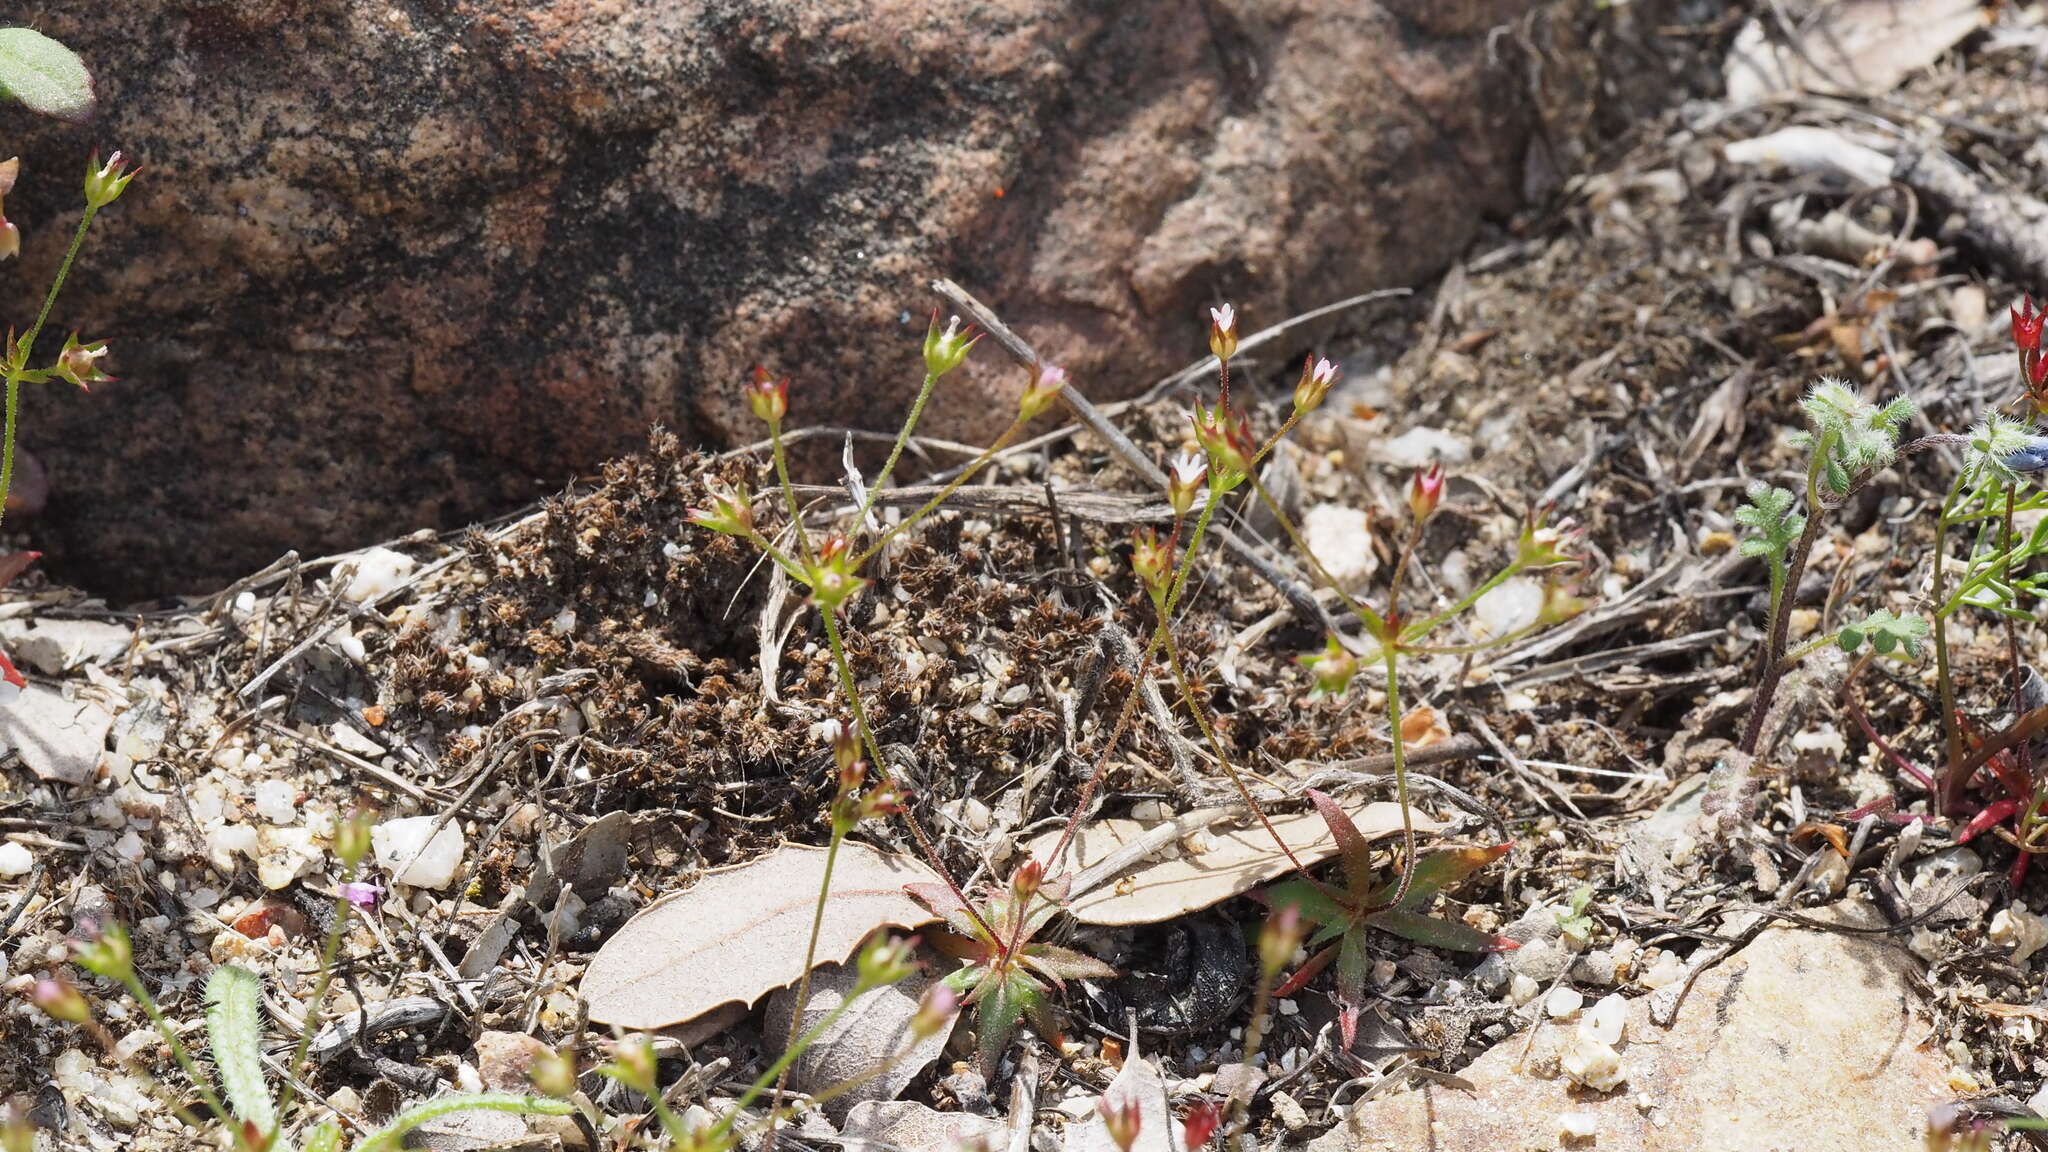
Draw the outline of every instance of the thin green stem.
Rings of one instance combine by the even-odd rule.
[[[781,433],[781,421],[770,421],[770,430],[774,467],[787,505],[792,527],[798,546],[798,552],[807,567],[813,560],[813,555],[803,523],[801,504],[796,497],[787,466],[785,446]]]
[[[821,612],[834,665],[850,711],[871,763],[881,779],[907,798],[908,792],[897,783],[882,754],[872,726],[868,720],[846,652],[835,609],[825,607]],[[926,861],[941,878],[977,927],[992,941],[1000,939],[954,881],[924,830],[906,803],[899,813]]]
[[[1417,856],[1405,755],[1405,743],[1401,726],[1403,716],[1398,669],[1401,647],[1398,637],[1400,608],[1401,578],[1420,542],[1424,522],[1416,521],[1411,527],[1388,592],[1388,619],[1394,621],[1397,635],[1381,646],[1390,733],[1392,764],[1396,787],[1396,801],[1401,814],[1403,829],[1403,856],[1395,892],[1385,907],[1398,907],[1406,897],[1412,882]]]
[[[296,1086],[313,1039],[319,1028],[326,996],[331,986],[341,943],[354,907],[344,894],[336,896],[333,922],[323,943],[318,977],[301,1026],[299,1039],[287,1068],[286,1083],[277,1113],[281,1121],[287,1116],[296,1094]],[[343,891],[354,879],[355,867],[347,867],[342,876]]]
[[[1279,525],[1295,549],[1306,561],[1317,578],[1338,595],[1345,604],[1365,625],[1368,633],[1377,636],[1385,630],[1380,616],[1354,597],[1335,579],[1308,544],[1298,527],[1273,498],[1254,472],[1249,474],[1255,493]]]
[[[784,1075],[791,1064],[872,988],[862,988],[857,985],[854,992],[830,1009],[819,1022],[801,1034],[746,1090],[706,1139],[711,1147],[719,1147],[718,1141],[732,1130],[733,1124],[749,1105]],[[801,1021],[802,1009],[799,1004],[796,1017]]]
[[[1193,559],[1199,550],[1215,511],[1220,503],[1223,493],[1212,485],[1193,532],[1185,549],[1166,600],[1162,618],[1162,627],[1170,627],[1170,621],[1177,608],[1193,565]]]
[[[233,1115],[223,1104],[199,1069],[193,1058],[136,973],[130,970],[120,981],[143,1008],[157,1031],[170,1049],[175,1061],[185,1073],[208,1108],[224,1124],[233,1125]]]
[[[36,320],[14,346],[6,350],[4,442],[0,442],[0,522],[4,522],[6,500],[11,492],[18,421],[19,389],[24,379],[34,343],[44,326],[64,285],[98,209],[88,202],[57,272],[45,294]]]
[[[845,833],[838,821],[834,820],[822,879],[815,903],[813,919],[810,928],[790,1026],[785,1040],[786,1048],[794,1048],[798,1040],[803,1011],[807,1006],[813,968],[816,960],[816,950],[831,886],[831,880]],[[767,1125],[767,1135],[772,1148],[777,1120],[787,1083],[788,1066],[777,1079]]]
[[[1324,887],[1313,878],[1290,846],[1273,825],[1248,788],[1194,694],[1192,682],[1186,671],[1177,645],[1163,622],[1157,634],[1162,639],[1169,666],[1184,705],[1192,717],[1210,749],[1244,803],[1253,813],[1295,870],[1319,889]]]
[[[1412,643],[1421,639],[1437,627],[1467,610],[1481,598],[1524,570],[1523,562],[1517,558],[1464,596],[1451,607],[1403,629],[1402,636],[1403,643]]]
[[[934,390],[939,378],[927,371],[920,390],[896,439],[882,469],[877,475],[870,488],[857,517],[857,522],[864,523],[868,512],[872,510],[881,491],[886,487],[929,398]]]
[[[879,552],[893,539],[918,523],[942,504],[1008,445],[1023,426],[1022,421],[1014,421],[1004,432],[939,492],[911,515],[894,526],[858,556],[853,567],[857,569]]]
[[[801,582],[808,583],[809,573],[790,559],[786,554],[776,547],[756,530],[750,530],[746,538],[793,578]]]
[[[1933,631],[1938,687],[1941,704],[1940,721],[1945,753],[1943,764],[1954,766],[1961,758],[1961,737],[1956,720],[1956,697],[1950,662],[1946,630],[1946,611],[1938,607],[1933,616]],[[1963,489],[1964,471],[1959,471],[1943,501],[1937,522],[1930,593],[1937,606],[1943,605],[1946,577],[1947,537],[1955,502]],[[1953,797],[1945,794],[1940,798],[1945,813]]]

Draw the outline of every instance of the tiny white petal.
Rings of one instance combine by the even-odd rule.
[[[1218,328],[1227,331],[1234,326],[1234,307],[1227,303],[1220,307],[1211,309],[1212,320]]]

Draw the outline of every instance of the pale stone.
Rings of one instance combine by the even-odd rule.
[[[1626,1001],[1618,1058],[1626,1082],[1656,1094],[1653,1108],[1639,1107],[1640,1092],[1593,1095],[1567,1079],[1542,1079],[1520,1064],[1526,1038],[1511,1035],[1456,1073],[1471,1090],[1429,1084],[1376,1099],[1352,1110],[1338,1127],[1309,1145],[1309,1152],[1400,1152],[1427,1147],[1466,1152],[1557,1147],[1560,1115],[1580,1112],[1595,1119],[1600,1152],[1750,1152],[1768,1148],[1855,1149],[1861,1152],[1919,1152],[1928,1104],[1949,1097],[1949,1058],[1935,1047],[1913,983],[1915,963],[1883,940],[1777,926],[1699,977],[1667,1029],[1650,1021],[1648,997]],[[1865,904],[1823,913],[1860,927],[1882,926],[1883,920]],[[1582,1029],[1611,1029],[1605,1000],[1582,1014]]]
[[[400,586],[411,576],[417,563],[409,556],[384,548],[370,548],[352,562],[353,572],[342,592],[343,597],[356,602],[363,602],[375,599]]]
[[[0,844],[0,878],[10,878],[26,874],[32,870],[34,863],[33,856],[26,847],[16,842],[9,841]]]
[[[464,837],[452,819],[435,832],[436,816],[418,816],[389,821],[377,825],[372,832],[373,844],[379,863],[391,871],[393,883],[423,888],[439,888],[451,883],[466,851]]]

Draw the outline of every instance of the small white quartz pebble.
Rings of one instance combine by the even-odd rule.
[[[1666,952],[1640,976],[1641,983],[1648,988],[1660,988],[1677,982],[1684,977],[1684,964],[1674,955]]]
[[[354,571],[342,593],[345,598],[358,603],[374,599],[396,588],[411,576],[417,563],[409,556],[385,548],[372,548],[361,554],[354,564]]]
[[[1624,1081],[1619,1054],[1612,1046],[1581,1032],[1574,1037],[1561,1058],[1560,1064],[1567,1077],[1576,1083],[1601,1092],[1611,1091]]]
[[[1598,1120],[1597,1115],[1589,1112],[1571,1112],[1561,1114],[1558,1118],[1559,1133],[1561,1141],[1566,1142],[1591,1138],[1597,1132]]]
[[[1595,1003],[1580,1019],[1578,1029],[1581,1034],[1610,1046],[1618,1044],[1623,1036],[1626,1022],[1627,1000],[1619,994],[1610,994]]]
[[[1551,991],[1546,999],[1545,1006],[1546,1013],[1553,1018],[1566,1018],[1579,1011],[1585,1002],[1582,994],[1572,988],[1561,986]]]
[[[1994,945],[2012,949],[2012,962],[2017,965],[2025,965],[2031,956],[2048,944],[2048,920],[2029,911],[2024,903],[2016,901],[2012,905],[1999,911],[1993,918],[1989,927],[1989,941]]]
[[[1320,560],[1336,583],[1347,588],[1356,587],[1373,574],[1378,564],[1377,554],[1373,551],[1370,519],[1363,509],[1332,503],[1323,503],[1310,508],[1303,518],[1302,529],[1307,549]]]
[[[284,780],[265,780],[258,783],[254,791],[254,807],[259,816],[273,824],[282,825],[293,823],[297,819],[296,788]]]
[[[1538,619],[1544,599],[1544,589],[1533,580],[1517,576],[1489,591],[1474,604],[1472,613],[1475,624],[1483,636],[1497,638],[1526,628]]]
[[[450,883],[461,863],[465,849],[464,837],[453,821],[443,825],[438,832],[433,832],[437,816],[418,816],[384,822],[373,828],[373,844],[379,863],[391,871],[394,883],[423,888],[440,888]]]
[[[32,869],[34,861],[32,855],[26,847],[16,842],[9,841],[0,844],[0,878],[9,878],[26,874]]]

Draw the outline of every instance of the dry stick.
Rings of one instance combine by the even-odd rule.
[[[1107,446],[1115,456],[1156,490],[1163,491],[1169,486],[1166,475],[1070,381],[1059,392],[1060,401]],[[1298,581],[1285,574],[1240,537],[1220,525],[1212,529],[1219,541],[1278,591],[1305,621],[1318,623],[1326,632],[1336,628],[1328,613]],[[1037,352],[993,313],[988,307],[949,279],[933,280],[931,289],[973,317],[1012,357],[1027,367],[1042,362]],[[1213,356],[1203,364],[1214,363]]]

